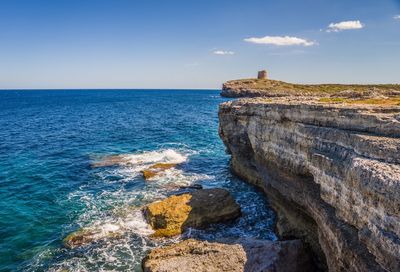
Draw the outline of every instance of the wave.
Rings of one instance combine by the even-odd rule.
[[[83,185],[76,191],[69,194],[69,202],[74,203],[80,203],[83,209],[79,216],[66,228],[66,234],[79,230],[89,234],[92,242],[75,249],[62,249],[63,258],[52,264],[48,271],[61,271],[66,268],[70,271],[90,271],[90,267],[94,266],[98,269],[111,270],[137,270],[146,248],[150,248],[181,239],[180,235],[174,238],[154,240],[150,237],[153,231],[146,222],[140,208],[146,204],[166,197],[181,186],[188,186],[204,180],[209,180],[214,178],[208,175],[185,171],[185,164],[194,152],[186,149],[173,149],[169,148],[130,154],[112,155],[110,162],[110,156],[104,156],[94,161],[97,165],[93,170],[97,182]],[[169,169],[147,181],[142,178],[142,171],[157,163],[164,163],[177,164],[179,167]],[[133,187],[127,187],[126,184],[133,184]],[[113,161],[113,165],[108,164]]]

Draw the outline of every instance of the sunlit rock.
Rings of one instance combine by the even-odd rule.
[[[235,219],[240,216],[241,212],[239,206],[232,197],[229,192],[223,189],[205,189],[201,190],[196,190],[192,192],[179,195],[175,195],[161,201],[153,203],[145,207],[144,212],[147,221],[155,231],[155,236],[171,236],[179,234],[189,227],[198,228],[202,228],[214,223],[218,223]]]
[[[158,175],[159,175],[169,169],[175,168],[177,164],[173,163],[157,163],[142,171],[143,176],[145,180],[148,180]]]
[[[277,233],[282,238],[297,237],[307,242],[314,252],[321,269],[332,271],[400,271],[400,137],[399,106],[361,104],[327,104],[293,98],[285,100],[254,98],[223,103],[219,109],[220,135],[232,157],[231,166],[236,174],[263,189],[268,197],[271,205],[277,213]]]
[[[300,240],[282,241],[270,241],[247,238],[229,241],[217,242],[200,241],[191,239],[172,245],[152,250],[142,261],[142,267],[145,272],[187,272],[210,271],[255,272],[287,272],[314,271],[309,255],[306,252],[305,247]]]

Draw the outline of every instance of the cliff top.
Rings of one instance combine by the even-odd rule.
[[[304,97],[315,100],[322,103],[340,103],[381,105],[400,106],[400,84],[387,84],[369,85],[347,84],[294,84],[276,80],[264,79],[242,79],[229,81],[224,84],[221,95],[227,97],[267,97],[271,98],[282,97]]]

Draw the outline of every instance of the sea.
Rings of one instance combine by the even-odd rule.
[[[274,226],[274,214],[262,193],[233,175],[229,169],[230,157],[218,135],[218,105],[229,99],[220,97],[218,90],[9,90],[0,92],[0,271],[141,271],[141,260],[150,249],[189,238],[212,240],[230,237],[253,237],[275,241]],[[204,230],[190,229],[179,236],[166,239],[152,237],[152,231],[144,220],[141,208],[146,204],[168,197],[183,188],[194,184],[209,188],[226,188],[241,206],[242,215],[238,220],[225,224],[215,224]],[[96,233],[94,241],[71,249],[64,246],[63,239],[69,234],[83,229]],[[156,163],[177,163],[177,167],[168,170],[149,181],[144,181],[141,171]],[[126,163],[110,165],[101,163],[116,156]]]

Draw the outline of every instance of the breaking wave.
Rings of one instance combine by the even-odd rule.
[[[229,158],[218,135],[218,105],[226,99],[220,97],[217,91],[195,91],[153,90],[119,91],[73,90],[56,92],[52,91],[9,92],[1,108],[3,114],[0,123],[9,128],[2,131],[5,141],[1,143],[5,152],[0,164],[0,175],[4,181],[0,196],[6,208],[1,215],[0,271],[137,271],[147,250],[188,237],[208,239],[231,236],[248,236],[273,240],[273,215],[261,193],[236,178],[230,173],[228,164]],[[242,216],[232,224],[213,225],[204,230],[192,229],[182,235],[169,239],[153,239],[140,209],[148,203],[185,191],[184,186],[200,185],[204,188],[220,187],[229,190],[242,209]],[[89,236],[85,244],[69,249],[63,245],[63,238],[77,231]],[[158,173],[146,181],[141,172],[156,164],[173,164],[175,165]]]
[[[112,154],[113,165],[108,162],[110,156],[95,157],[96,166],[93,170],[93,174],[97,177],[94,182],[81,186],[77,191],[70,193],[68,198],[70,202],[79,203],[84,207],[82,212],[66,229],[66,235],[75,231],[83,231],[89,234],[91,242],[74,249],[62,248],[59,252],[62,257],[58,262],[54,263],[49,267],[48,271],[91,271],[91,267],[95,266],[100,270],[132,270],[139,269],[141,259],[147,248],[152,248],[158,245],[175,241],[181,237],[166,239],[153,239],[149,237],[153,232],[145,220],[141,210],[142,206],[150,202],[164,198],[183,186],[188,186],[202,181],[211,180],[213,176],[186,171],[185,164],[191,155],[197,153],[188,150],[161,149],[163,150],[117,155],[118,159]],[[141,172],[147,168],[158,163],[166,163],[177,164],[177,168],[169,169],[148,181],[143,180]]]

